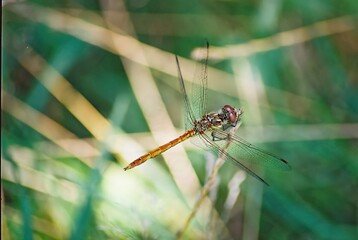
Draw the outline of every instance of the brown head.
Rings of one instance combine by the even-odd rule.
[[[223,114],[225,115],[226,119],[227,120],[229,124],[235,124],[240,120],[240,116],[243,114],[243,110],[241,109],[236,109],[236,108],[229,105],[225,105],[222,109]]]

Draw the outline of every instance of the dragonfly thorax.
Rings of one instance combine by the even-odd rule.
[[[219,113],[215,112],[212,112],[204,115],[199,121],[195,121],[194,124],[194,129],[196,133],[201,134],[211,128],[226,128],[229,126],[236,126],[237,122],[240,120],[240,116],[241,116],[243,112],[241,109],[237,110],[237,109],[228,105],[225,105],[221,110]]]

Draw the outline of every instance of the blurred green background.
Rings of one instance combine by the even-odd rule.
[[[184,228],[182,239],[358,239],[358,49],[357,18],[358,2],[354,0],[330,1],[269,0],[257,1],[160,1],[156,0],[26,1],[2,1],[3,22],[2,55],[2,171],[1,180],[2,238],[7,239],[175,239]],[[192,56],[198,47],[203,47],[206,38],[211,44],[209,58],[209,110],[217,110],[226,103],[244,108],[243,123],[237,132],[243,138],[286,159],[292,167],[292,171],[277,171],[273,168],[261,169],[260,173],[271,186],[267,187],[226,162],[215,177],[215,183],[198,208],[194,206],[209,176],[217,157],[197,147],[188,141],[128,172],[121,170],[124,166],[145,152],[184,133],[184,111],[179,89],[174,54],[179,56],[184,77],[189,87],[198,66]],[[187,220],[193,211],[198,211],[192,221]]]

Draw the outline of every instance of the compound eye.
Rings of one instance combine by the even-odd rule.
[[[223,110],[229,113],[236,111],[234,110],[236,109],[228,105],[225,105],[223,108]]]
[[[236,109],[235,108],[228,105],[225,105],[223,108],[223,112],[229,113],[228,114],[228,121],[231,123],[235,123],[237,120],[239,115]]]
[[[229,115],[229,119],[230,123],[235,123],[237,119],[237,115],[236,112],[231,112]]]

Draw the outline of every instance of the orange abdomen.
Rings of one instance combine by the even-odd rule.
[[[143,163],[149,159],[153,158],[169,149],[174,146],[196,134],[193,128],[182,135],[175,139],[151,151],[143,155],[129,164],[128,166],[124,168],[124,170],[128,170],[137,166]]]

